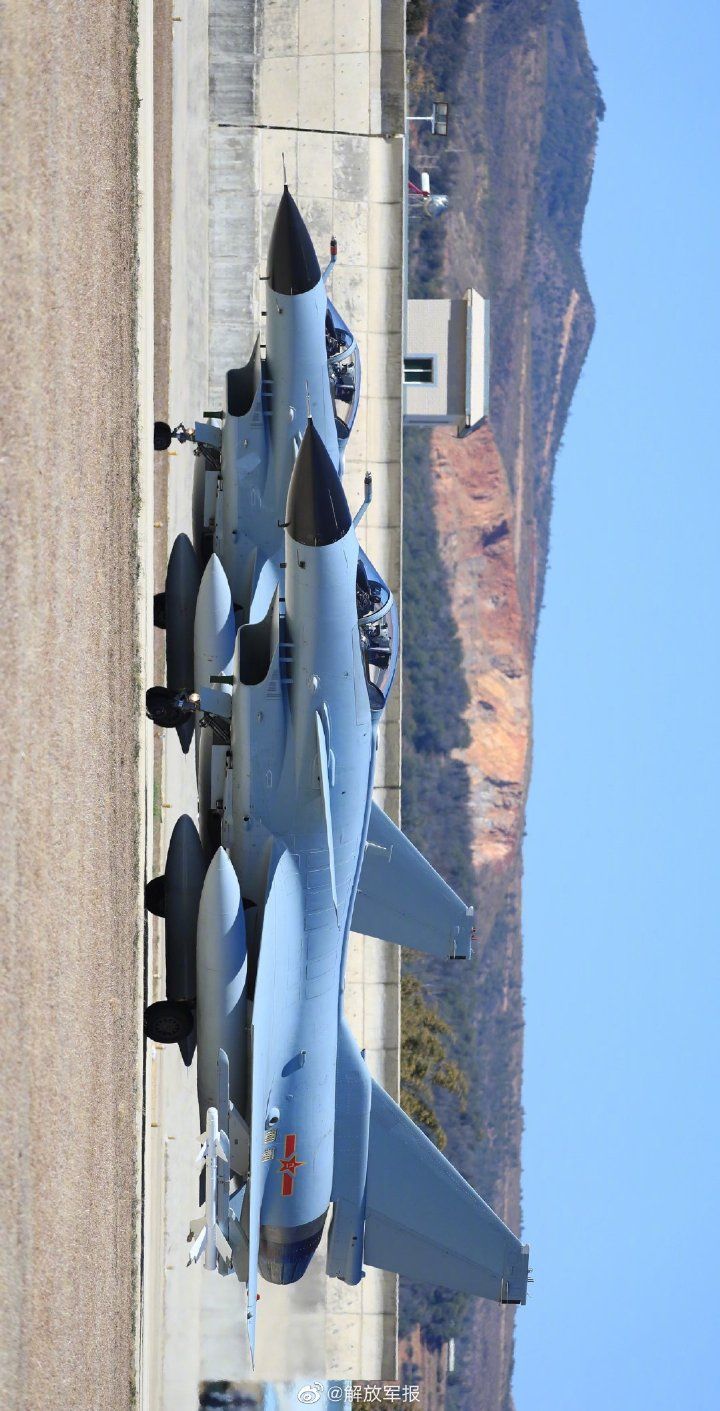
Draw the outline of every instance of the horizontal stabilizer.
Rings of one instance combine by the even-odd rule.
[[[366,1193],[364,1263],[423,1282],[439,1285],[505,1303],[525,1303],[528,1277],[528,1251],[430,1141],[373,1080]]]
[[[470,956],[473,913],[380,808],[373,802],[368,834],[352,921],[352,930],[437,956],[464,959]]]

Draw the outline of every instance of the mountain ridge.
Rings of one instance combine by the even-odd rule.
[[[576,0],[436,0],[423,17],[415,6],[407,48],[411,111],[425,112],[434,96],[450,101],[450,139],[444,151],[418,127],[413,134],[412,161],[430,170],[434,188],[449,192],[450,206],[442,222],[413,221],[410,234],[410,294],[455,296],[471,285],[491,300],[490,416],[484,427],[458,441],[444,428],[405,434],[405,627],[404,827],[458,889],[476,903],[478,942],[468,978],[461,987],[436,964],[404,956],[404,964],[420,976],[430,1001],[455,1031],[450,1057],[468,1071],[470,1093],[465,1109],[452,1094],[437,1092],[437,1113],[448,1138],[447,1155],[515,1230],[521,1227],[522,1047],[522,841],[532,756],[532,666],[550,542],[553,470],[569,408],[594,330],[595,314],[580,255],[582,225],[592,176],[597,130],[604,108]],[[418,1336],[442,1367],[444,1342],[456,1338],[456,1373],[433,1379],[433,1411],[511,1411],[514,1312],[478,1301],[432,1298],[401,1283],[401,1360],[408,1373],[417,1365]],[[419,585],[424,580],[445,594],[442,633],[434,631]],[[428,717],[427,643],[435,651],[434,713],[445,725],[417,730],[418,717]],[[448,642],[448,671],[461,670],[462,682],[441,687],[443,642]],[[411,607],[419,609],[420,626],[412,626]]]

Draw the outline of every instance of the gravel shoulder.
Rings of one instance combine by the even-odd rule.
[[[6,846],[0,877],[0,1037],[3,1227],[0,1249],[0,1379],[3,1407],[123,1411],[133,1405],[137,1292],[140,1047],[138,999],[143,943],[138,926],[138,879],[137,416],[135,332],[135,18],[132,0],[68,0],[54,7],[28,0],[6,7],[0,25],[3,241],[0,259],[3,302],[0,560],[3,617],[0,650],[5,722],[0,751]]]

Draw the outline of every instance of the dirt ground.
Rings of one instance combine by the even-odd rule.
[[[140,1049],[138,992],[143,953],[138,926],[138,716],[136,486],[134,7],[131,0],[10,0],[0,21],[2,84],[2,357],[0,565],[0,674],[5,702],[0,767],[5,845],[0,875],[0,1099],[2,1223],[0,1238],[0,1399],[7,1410],[123,1411],[133,1405],[137,1292]]]

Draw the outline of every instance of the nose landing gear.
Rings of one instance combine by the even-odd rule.
[[[181,423],[176,428],[171,428],[169,424],[161,421],[155,421],[154,426],[154,450],[159,451],[167,451],[174,439],[181,443],[195,440],[195,434]]]
[[[162,728],[177,728],[194,719],[198,698],[196,694],[182,690],[176,692],[164,686],[153,686],[146,691],[146,713],[154,724]]]

